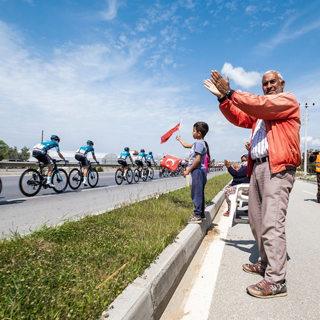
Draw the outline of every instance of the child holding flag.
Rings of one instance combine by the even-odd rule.
[[[205,218],[204,210],[205,206],[204,189],[207,181],[206,174],[206,170],[204,164],[207,152],[206,146],[204,140],[205,136],[209,130],[208,124],[204,122],[196,122],[193,127],[193,138],[197,140],[192,144],[186,143],[179,135],[175,138],[186,148],[191,148],[191,152],[189,158],[188,169],[184,171],[183,175],[184,177],[190,173],[191,173],[192,179],[191,197],[195,207],[194,211],[194,215],[188,220],[188,223],[201,223]]]

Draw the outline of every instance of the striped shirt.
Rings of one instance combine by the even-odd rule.
[[[268,143],[266,133],[266,129],[264,120],[260,119],[257,122],[254,133],[252,138],[251,145],[250,153],[252,159],[259,159],[268,156]]]

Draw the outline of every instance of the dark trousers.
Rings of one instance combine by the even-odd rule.
[[[195,207],[194,211],[194,215],[199,216],[204,216],[205,204],[204,190],[206,182],[207,182],[206,174],[205,170],[199,169],[197,168],[192,171],[191,176],[192,176],[192,180],[191,197]]]
[[[317,173],[317,179],[318,189],[317,196],[317,200],[320,204],[320,173]]]

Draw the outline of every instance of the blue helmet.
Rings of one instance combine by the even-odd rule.
[[[130,150],[129,147],[125,147],[124,150],[125,151],[129,151]]]
[[[150,150],[149,155],[152,155],[152,152]]]
[[[53,140],[58,141],[56,142],[60,142],[60,138],[56,135],[52,135],[50,139]]]
[[[87,144],[91,145],[92,147],[94,145],[93,141],[89,140],[87,140]]]
[[[140,152],[144,153],[146,151],[143,149],[141,149]]]

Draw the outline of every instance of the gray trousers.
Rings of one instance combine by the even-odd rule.
[[[292,189],[295,179],[295,171],[291,170],[287,170],[272,175],[271,173],[268,161],[263,163],[254,165],[250,181],[249,196],[249,220],[252,232],[257,243],[259,251],[259,260],[262,266],[265,270],[265,279],[269,282],[278,283],[286,278],[287,262],[287,253],[285,227],[286,216],[289,199],[289,195]]]

